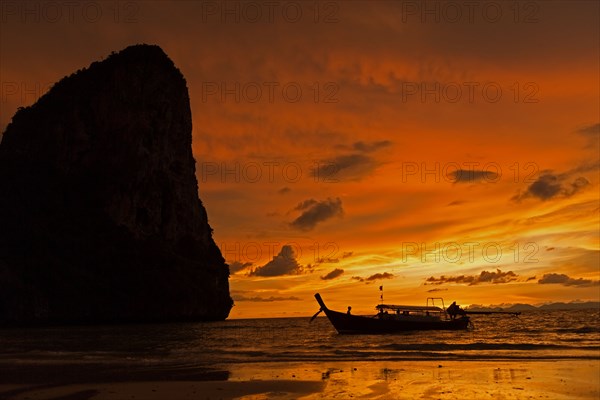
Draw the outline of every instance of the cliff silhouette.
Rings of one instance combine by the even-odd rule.
[[[192,149],[192,121],[188,91],[184,77],[159,46],[135,45],[62,79],[31,107],[19,109],[6,129],[0,147],[0,324],[133,322],[226,319],[233,304],[228,287],[229,269],[213,239],[206,212],[199,198]]]

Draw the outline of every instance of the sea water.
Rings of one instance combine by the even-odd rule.
[[[141,368],[165,366],[187,368],[243,363],[286,362],[438,360],[499,360],[600,359],[600,310],[571,310],[567,311],[541,311],[525,312],[518,317],[506,315],[471,316],[475,329],[463,331],[426,331],[379,335],[338,335],[325,317],[318,317],[311,324],[308,318],[245,319],[208,323],[186,323],[69,327],[55,327],[0,330],[0,361],[4,365],[86,365],[124,365]]]

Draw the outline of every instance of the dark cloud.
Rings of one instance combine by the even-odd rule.
[[[507,283],[517,279],[517,274],[511,271],[503,272],[499,269],[494,272],[483,271],[478,275],[470,275],[448,276],[441,275],[438,279],[432,276],[426,279],[426,284],[431,284],[438,285],[448,283],[458,283],[472,285],[483,283],[495,283],[493,284]]]
[[[600,123],[597,123],[578,129],[577,132],[585,135],[598,136],[600,136]]]
[[[600,160],[597,160],[593,161],[588,161],[584,162],[573,169],[565,173],[560,177],[568,177],[569,175],[578,174],[589,172],[594,172],[596,173],[600,167]],[[598,146],[596,146],[596,149],[598,149]]]
[[[543,200],[549,199],[555,196],[560,193],[561,189],[561,185],[558,181],[558,177],[554,175],[548,175],[541,175],[536,181],[529,186],[528,192],[532,195]]]
[[[582,135],[588,139],[588,147],[589,147],[597,151],[600,141],[600,123],[596,123],[579,129],[576,132]]]
[[[321,257],[316,259],[314,263],[315,264],[308,264],[305,269],[312,269],[317,266],[323,264],[332,264],[339,263],[341,258],[342,260],[343,259],[349,257],[354,253],[351,252],[346,252],[342,253],[342,254],[340,258],[339,258],[335,257]]]
[[[461,201],[457,200],[458,201],[453,201],[447,204],[447,206],[454,206],[461,205],[465,203],[465,201]]]
[[[377,273],[366,278],[366,281],[372,281],[382,279],[391,279],[395,276],[393,274],[386,272],[382,273]]]
[[[315,262],[315,265],[324,264],[338,263],[340,259],[336,258],[330,258],[320,257],[322,258],[318,258]]]
[[[393,274],[386,272],[382,273],[377,273],[369,276],[365,278],[358,276],[353,276],[351,279],[361,282],[371,283],[377,280],[387,279],[391,279],[395,276]]]
[[[342,201],[338,198],[334,199],[328,198],[327,200],[321,201],[317,201],[313,199],[307,200],[297,205],[294,211],[302,211],[301,215],[289,224],[294,228],[305,231],[311,230],[319,223],[334,217],[343,215]]]
[[[229,266],[230,274],[234,274],[252,266],[254,264],[250,262],[242,263],[239,261],[228,262]]]
[[[354,150],[366,153],[372,152],[380,149],[386,147],[391,146],[392,142],[388,140],[383,140],[385,141],[379,141],[368,143],[362,142],[364,141],[355,142],[352,146]]]
[[[371,174],[378,165],[375,159],[370,156],[362,154],[350,154],[348,155],[342,155],[326,160],[321,160],[315,168],[311,172],[312,176],[321,181],[331,183],[337,182],[341,180],[359,180]]]
[[[464,170],[460,169],[448,174],[451,180],[456,183],[469,183],[478,181],[495,182],[499,179],[498,173],[492,171],[478,170]]]
[[[538,284],[560,284],[566,286],[571,286],[586,287],[599,285],[600,281],[580,278],[576,279],[570,277],[564,274],[551,273],[549,274],[545,274],[539,281],[538,279]]]
[[[567,181],[570,173],[560,174],[554,174],[546,172],[540,176],[537,180],[530,185],[525,192],[513,196],[512,200],[518,202],[525,199],[533,197],[544,201],[556,198],[563,198],[570,197],[587,187],[590,183],[585,177],[579,177],[573,180],[569,184]]]
[[[340,180],[359,180],[371,174],[380,163],[373,157],[369,154],[386,147],[390,146],[393,142],[386,140],[382,141],[370,142],[359,141],[352,144],[351,146],[343,145],[336,146],[336,148],[344,150],[351,151],[351,153],[339,155],[329,159],[321,160],[315,168],[311,172],[312,176],[324,182],[336,182]]]
[[[532,277],[528,277],[526,280],[526,282],[533,280],[537,279],[536,278],[536,276],[530,276]]]
[[[304,271],[303,267],[299,264],[295,257],[295,253],[291,245],[283,245],[279,254],[273,257],[273,259],[266,264],[253,270],[249,275],[252,276],[258,276],[269,277],[287,275],[295,275],[303,273]]]
[[[287,297],[283,297],[271,296],[267,298],[257,297],[259,296],[253,297],[248,297],[241,295],[234,295],[232,300],[239,302],[265,302],[288,301],[300,301],[301,299],[297,297],[293,296]]]
[[[348,258],[352,256],[353,254],[352,250],[351,252],[344,252],[342,255],[342,259]]]
[[[335,149],[342,150],[357,152],[366,153],[374,152],[383,148],[391,146],[394,143],[386,139],[381,141],[367,142],[361,141],[355,142],[349,145],[347,144],[339,144],[334,146]]]
[[[320,277],[323,280],[329,280],[334,279],[340,276],[344,273],[344,270],[342,269],[337,269],[337,268],[333,270],[325,275]]]
[[[314,205],[318,204],[318,201],[314,199],[309,199],[299,203],[294,209],[299,211],[308,209]]]
[[[280,194],[285,194],[291,192],[291,189],[288,187],[284,187],[278,190],[279,195]]]
[[[429,292],[433,292],[446,291],[449,289],[445,288],[434,288],[426,291]]]

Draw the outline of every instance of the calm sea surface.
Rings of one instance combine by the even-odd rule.
[[[155,325],[137,325],[86,327],[62,327],[0,330],[0,361],[5,365],[45,365],[76,364],[85,369],[85,364],[130,365],[140,367],[199,367],[241,363],[293,361],[370,361],[393,360],[501,360],[600,359],[600,314],[598,310],[572,311],[541,311],[524,313],[520,317],[504,316],[473,316],[474,330],[454,332],[419,332],[383,335],[338,335],[325,317],[319,317],[309,325],[309,318],[296,318],[235,320],[213,323],[186,323]]]

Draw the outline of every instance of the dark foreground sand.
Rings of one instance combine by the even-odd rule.
[[[61,399],[65,400],[94,399],[278,399],[338,399],[361,398],[392,399],[589,399],[600,399],[600,360],[561,361],[463,361],[349,362],[271,363],[239,364],[220,366],[220,371],[227,374],[190,374],[183,380],[138,380],[140,376],[131,381],[116,379],[112,382],[104,379],[91,383],[28,382],[10,383],[10,377],[0,377],[0,399]]]

